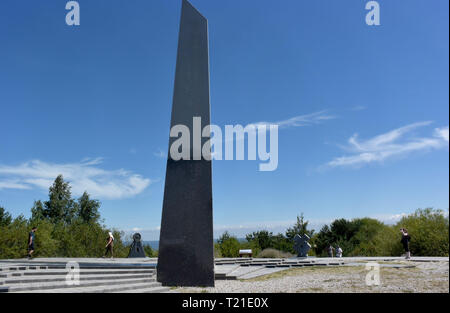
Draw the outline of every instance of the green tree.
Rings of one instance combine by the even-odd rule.
[[[313,236],[314,230],[309,230],[308,227],[309,222],[304,220],[304,215],[302,212],[301,215],[297,216],[297,220],[295,226],[291,227],[286,230],[286,238],[292,242],[294,238],[297,234],[298,235],[302,236],[306,234],[307,235],[311,238]]]
[[[222,257],[237,257],[239,256],[240,244],[237,238],[233,236],[232,236],[226,231],[218,240],[219,250],[220,248],[220,253]]]
[[[285,242],[278,234],[278,238],[274,238],[275,243],[274,244],[274,248],[279,250],[288,252],[292,253],[296,253],[294,250],[294,237],[297,235],[303,236],[303,235],[307,234],[312,240],[314,234],[314,230],[307,229],[309,222],[305,221],[303,212],[301,215],[297,216],[297,220],[295,224],[291,227],[286,230]],[[314,252],[311,250],[310,254]]]
[[[26,254],[27,240],[27,236],[29,231],[27,222],[25,218],[21,215],[12,220],[10,224],[5,226],[0,226],[0,259],[19,258],[23,258]]]
[[[383,223],[375,219],[369,218],[365,218],[361,219],[356,219],[351,222],[358,227],[356,233],[351,237],[350,237],[348,242],[350,243],[351,250],[349,250],[347,255],[358,256],[374,256],[385,255],[389,251],[384,251],[386,248],[385,242],[382,240],[390,240],[390,237],[385,238],[382,234],[392,234],[389,231],[389,227]]]
[[[344,219],[338,219],[334,221],[333,221],[331,225],[330,226],[330,230],[332,234],[332,240],[335,241],[347,241],[351,240],[351,239],[359,229],[361,222],[361,220],[357,219],[351,221]]]
[[[149,244],[144,244],[143,247],[144,251],[146,256],[150,258],[154,257],[158,256],[157,255],[153,249]]]
[[[71,198],[69,183],[64,182],[62,176],[58,176],[49,191],[49,200],[43,203],[39,200],[35,202],[31,210],[32,216],[28,221],[21,215],[13,219],[4,209],[0,210],[0,259],[7,258],[21,258],[26,255],[27,241],[28,234],[32,227],[37,227],[35,257],[101,257],[104,253],[108,231],[105,226],[99,223],[100,215],[98,211],[101,204],[96,200],[91,200],[86,192],[80,198],[78,202]],[[114,244],[114,257],[127,257],[130,248],[123,243],[124,233],[114,229],[112,232],[115,239]]]
[[[82,196],[78,199],[78,210],[77,215],[85,222],[94,222],[94,223],[98,221],[100,217],[99,210],[101,203],[97,200],[90,199],[90,198],[89,194],[85,191]]]
[[[410,248],[413,255],[424,256],[449,256],[449,221],[448,214],[446,217],[443,211],[439,210],[433,210],[431,207],[426,209],[419,209],[413,214],[402,218],[396,226],[396,242],[400,241],[401,236],[399,230],[401,228],[406,228],[411,237]]]
[[[33,221],[37,221],[45,219],[46,215],[46,210],[45,212],[44,206],[40,200],[36,201],[34,201],[34,204],[32,208],[31,209],[32,216],[31,219]]]
[[[313,237],[315,254],[319,256],[323,256],[326,255],[326,250],[329,245],[333,243],[334,240],[333,235],[328,225],[324,225],[319,232]]]
[[[262,230],[262,231],[253,232],[252,234],[247,234],[245,239],[249,242],[256,242],[259,247],[262,250],[269,248],[271,248],[273,244],[273,233],[266,230]]]
[[[280,233],[272,237],[272,248],[282,251],[292,253],[294,252],[293,245],[294,247],[294,243],[293,240],[291,240],[285,237],[283,234]]]
[[[49,189],[49,201],[44,202],[45,207],[44,212],[44,217],[48,218],[56,223],[61,222],[66,224],[70,224],[74,218],[77,210],[78,210],[78,205],[71,197],[71,188],[68,182],[65,182],[62,175],[59,175],[55,180],[53,184]]]
[[[0,226],[6,226],[10,225],[12,221],[12,217],[11,216],[4,208],[0,206]]]

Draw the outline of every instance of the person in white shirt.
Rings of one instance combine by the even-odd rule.
[[[337,246],[336,249],[336,257],[340,258],[342,257],[343,251],[340,246]]]
[[[112,233],[110,232],[108,233],[109,237],[107,239],[107,244],[105,248],[107,248],[106,249],[105,253],[103,257],[105,258],[107,255],[109,251],[111,255],[111,259],[113,259],[113,252],[114,238]]]

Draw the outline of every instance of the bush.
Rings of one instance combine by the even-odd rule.
[[[356,219],[349,221],[342,219],[334,221],[330,226],[325,225],[318,234],[314,236],[312,241],[315,245],[316,254],[322,256],[327,255],[326,248],[331,244],[334,248],[337,244],[342,248],[345,256],[399,256],[404,252],[400,241],[401,239],[400,228],[406,228],[411,236],[410,248],[413,254],[417,256],[449,256],[449,218],[445,217],[443,212],[439,210],[427,209],[423,210],[419,209],[413,214],[407,216],[394,226],[390,226],[374,219],[368,218]]]
[[[294,255],[290,253],[281,251],[271,248],[267,248],[260,252],[257,256],[259,258],[289,258],[294,257]]]
[[[2,208],[0,208],[0,259],[17,258],[24,258],[27,254],[27,248],[28,234],[32,227],[37,227],[34,257],[99,257],[104,254],[108,231],[105,226],[100,224],[98,210],[100,203],[96,200],[90,200],[87,192],[77,201],[70,198],[70,186],[62,180],[62,176],[58,176],[50,190],[49,195],[50,200],[43,205],[41,201],[36,201],[32,209],[32,216],[28,221],[21,215],[14,219]],[[114,241],[114,257],[127,257],[130,248],[124,245],[122,238],[124,234],[116,230],[112,230]]]
[[[273,233],[265,230],[262,231],[254,232],[251,234],[247,234],[246,237],[247,242],[253,242],[262,250],[272,247],[274,242],[273,237],[274,239]]]
[[[223,257],[230,258],[239,257],[240,244],[237,238],[232,236],[227,232],[225,232],[218,240],[219,247],[221,256]]]
[[[411,238],[410,244],[411,254],[419,256],[449,256],[449,218],[444,216],[444,212],[440,210],[434,210],[429,208],[424,210],[419,209],[413,214],[402,218],[396,226],[396,241],[399,242],[401,238],[399,228],[406,228]]]
[[[146,244],[143,247],[145,254],[147,257],[152,258],[157,257],[157,251],[153,250],[153,249],[150,245]]]
[[[28,234],[29,231],[27,221],[23,216],[20,216],[15,219],[8,225],[4,226],[0,226],[0,259],[18,258],[22,258],[26,256],[26,253]]]

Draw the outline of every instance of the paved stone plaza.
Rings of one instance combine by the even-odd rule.
[[[160,292],[220,292],[224,293],[241,292],[245,293],[254,292],[448,292],[448,279],[449,257],[413,257],[410,261],[397,257],[352,257],[350,258],[295,258],[287,259],[227,258],[215,260],[215,270],[216,288],[170,288],[161,286],[156,280],[157,258],[117,259],[63,258],[39,258],[31,260],[22,259],[10,260],[0,260],[0,292],[48,292],[52,293],[111,292],[155,293]],[[365,278],[367,271],[364,266],[369,262],[377,262],[381,268],[381,286],[366,287]],[[79,285],[68,285],[67,280],[68,271],[66,267],[67,262],[76,262],[79,266]]]
[[[436,257],[414,257],[410,260],[394,257],[367,258],[361,257],[354,258],[331,259],[309,259],[310,263],[298,264],[292,263],[291,259],[285,261],[274,267],[270,266],[236,266],[232,264],[216,265],[216,275],[226,276],[228,280],[216,280],[216,288],[178,288],[172,292],[248,293],[396,293],[425,293],[430,292],[449,293],[449,259]],[[379,275],[381,284],[369,286],[366,282],[366,278],[369,273],[365,266],[370,262],[374,262],[380,265]],[[337,259],[342,263],[338,265],[334,265]],[[282,265],[290,265],[284,269]]]

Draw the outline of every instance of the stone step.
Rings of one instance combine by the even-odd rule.
[[[65,280],[63,281],[56,281],[36,282],[8,285],[7,284],[0,286],[0,292],[5,292],[38,291],[44,290],[55,289],[62,289],[66,288],[68,289],[84,287],[123,285],[139,283],[152,283],[156,282],[154,277],[148,278],[126,278],[128,279],[119,278],[111,279],[110,277],[106,277],[109,279],[88,280],[84,280],[80,279],[80,285],[67,285]]]
[[[215,279],[218,280],[236,280],[236,276],[231,276],[225,273],[216,273],[215,275]]]
[[[153,269],[103,269],[97,268],[99,269],[80,269],[80,275],[102,275],[125,274],[141,274],[145,273],[150,274],[155,274],[157,270]],[[65,275],[69,272],[65,269],[48,269],[44,270],[40,269],[38,270],[16,271],[4,272],[0,273],[0,278],[4,278],[26,276],[33,276],[56,275]]]
[[[129,283],[120,285],[112,286],[111,285],[105,286],[78,286],[71,288],[60,288],[40,290],[34,290],[18,291],[21,293],[156,293],[169,292],[171,288],[161,286],[161,284],[156,282],[145,282],[143,283]]]
[[[228,276],[232,276],[237,278],[236,279],[241,277],[242,276],[255,271],[257,271],[261,268],[249,267],[240,267],[229,273],[228,272]]]
[[[158,286],[159,287],[148,288],[136,289],[132,289],[116,291],[111,291],[114,293],[164,293],[169,292],[172,290],[168,287]]]
[[[250,266],[263,266],[278,265],[284,264],[286,263],[274,262],[267,262],[261,263],[257,262],[259,263],[251,263]]]
[[[215,274],[219,274],[228,273],[237,268],[240,267],[238,264],[234,264],[232,265],[223,265],[215,266]]]
[[[44,270],[48,269],[52,270],[57,270],[66,269],[66,264],[60,264],[56,265],[45,265],[27,266],[9,266],[1,268],[0,275],[8,272],[13,272],[33,270]],[[156,266],[152,265],[139,266],[139,265],[135,266],[125,265],[126,266],[120,265],[88,265],[80,263],[79,265],[80,269],[92,270],[99,269],[107,269],[111,270],[115,269],[120,270],[126,270],[151,269],[156,270]]]
[[[128,266],[114,265],[110,265],[106,266],[100,265],[91,265],[79,264],[80,269],[156,269],[156,266],[132,266],[126,265]],[[66,264],[62,264],[60,265],[54,265],[46,266],[46,269],[64,269],[66,268]]]
[[[3,280],[3,285],[21,284],[34,283],[51,282],[66,281],[67,272],[59,275],[24,276],[18,277],[13,277]],[[80,274],[80,281],[97,280],[127,279],[140,278],[151,278],[155,279],[155,275],[146,273],[138,274],[120,274],[102,275],[104,274],[96,275],[84,275]]]

